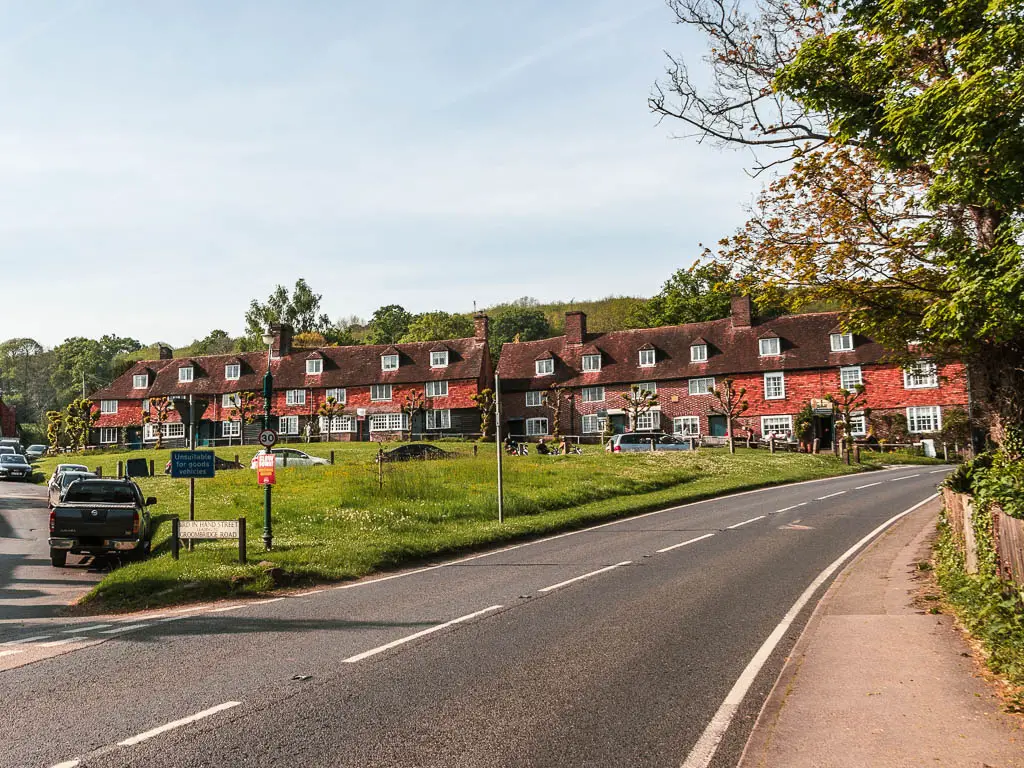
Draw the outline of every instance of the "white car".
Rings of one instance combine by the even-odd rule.
[[[62,463],[57,465],[48,481],[50,485],[54,485],[57,481],[60,475],[65,472],[90,472],[91,470],[86,466],[81,464],[67,463]]]
[[[311,456],[299,450],[288,448],[277,448],[272,450],[275,456],[275,467],[328,465],[330,463],[326,459]],[[253,458],[250,464],[251,470],[257,467],[259,452]]]

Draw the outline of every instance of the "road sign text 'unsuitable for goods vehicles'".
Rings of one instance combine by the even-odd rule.
[[[213,478],[215,474],[215,465],[214,452],[209,450],[173,450],[171,454],[170,470],[173,478]]]

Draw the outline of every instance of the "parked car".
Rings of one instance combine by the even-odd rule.
[[[143,556],[149,552],[151,541],[151,520],[148,508],[157,502],[155,497],[144,498],[138,486],[129,479],[76,479],[68,488],[62,501],[51,510],[49,520],[49,541],[51,564],[56,567],[65,567],[67,554],[123,554]]]
[[[61,463],[56,466],[50,478],[49,482],[51,483],[55,482],[59,475],[66,471],[73,471],[86,472],[90,471],[88,467],[82,464],[72,463]]]
[[[13,453],[0,455],[0,480],[19,480],[27,482],[32,481],[33,469],[25,457]]]
[[[30,461],[38,459],[46,455],[48,451],[48,445],[35,444],[28,447],[25,452],[25,455]]]
[[[609,442],[608,449],[616,454],[620,452],[659,451],[686,451],[694,449],[691,438],[655,432],[632,432],[615,435]]]
[[[50,507],[56,506],[62,499],[68,487],[75,481],[81,479],[95,479],[99,477],[91,471],[83,471],[73,470],[61,473],[56,479],[49,484],[48,489],[48,503]]]
[[[378,460],[384,462],[394,462],[414,460],[429,460],[449,458],[454,454],[428,444],[409,444],[400,446],[394,449],[378,454]]]
[[[275,467],[327,465],[329,464],[328,460],[318,457],[311,456],[301,451],[290,448],[277,448],[272,450],[275,456]],[[250,468],[254,470],[257,466],[259,452],[257,453],[250,462]]]
[[[7,445],[0,445],[0,455],[17,455],[17,451],[15,450],[13,446]]]
[[[18,438],[0,438],[0,453],[12,452],[23,455],[25,452]],[[3,448],[10,448],[12,451],[4,451]]]

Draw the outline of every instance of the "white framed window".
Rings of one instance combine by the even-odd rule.
[[[332,388],[325,391],[325,398],[334,398],[335,402],[339,404],[345,404],[347,399],[347,390],[344,388]]]
[[[703,362],[707,361],[708,352],[706,344],[695,344],[690,347],[691,362]]]
[[[767,436],[774,433],[777,436],[781,436],[790,437],[792,433],[792,415],[782,415],[780,416],[761,416],[761,427],[762,435]]]
[[[937,365],[933,362],[925,361],[920,361],[904,369],[904,385],[905,389],[927,388],[933,388],[938,387]]]
[[[408,414],[402,413],[380,413],[370,415],[370,431],[387,431],[394,432],[408,429]]]
[[[673,428],[675,433],[679,435],[690,436],[700,436],[700,418],[697,416],[681,416],[673,418]]]
[[[376,384],[371,386],[371,401],[390,401],[392,398],[392,385],[388,384]]]
[[[639,414],[636,419],[636,431],[652,431],[660,428],[660,411],[652,410],[645,413]]]
[[[603,402],[605,398],[605,391],[603,386],[596,386],[592,387],[586,387],[582,388],[582,402]]]
[[[636,385],[640,391],[644,391],[648,392],[652,394],[656,394],[658,390],[656,382],[641,382]]]
[[[696,395],[706,395],[711,393],[715,387],[715,377],[703,377],[688,380],[688,391],[691,396]]]
[[[451,429],[451,412],[448,408],[442,410],[428,410],[426,413],[426,429],[431,430]]]
[[[182,438],[185,434],[185,425],[180,422],[173,422],[169,423],[164,423],[161,427],[161,431],[165,439],[170,438]],[[156,441],[156,425],[152,423],[147,423],[144,428],[144,439]]]
[[[231,381],[240,379],[240,370],[241,366],[237,362],[232,364],[226,364],[224,370],[224,379]]]
[[[425,383],[425,397],[448,397],[448,381],[429,381]]]
[[[908,407],[907,412],[908,430],[913,433],[924,433],[935,432],[941,430],[941,409],[937,406],[920,406],[916,407]]]
[[[399,367],[399,357],[397,354],[381,355],[381,369],[384,371],[388,371],[397,370]]]
[[[848,333],[834,333],[830,335],[830,343],[831,351],[835,352],[848,351],[853,350],[854,346],[853,335]]]
[[[862,414],[851,414],[850,420],[851,428],[851,436],[858,437],[867,435],[867,422],[866,417]]]
[[[117,427],[105,427],[100,429],[100,442],[103,444],[113,444],[118,442]]]
[[[143,430],[143,437],[144,441],[156,441],[156,425],[152,423],[145,423]]]
[[[299,434],[299,418],[296,414],[291,416],[281,416],[278,420],[279,430],[280,434],[287,435],[295,435]]]
[[[330,420],[330,430],[331,434],[356,431],[356,421],[355,417],[348,415],[333,416]],[[325,435],[328,431],[328,419],[320,416],[319,421],[320,432]]]
[[[535,372],[537,376],[553,375],[554,371],[554,362],[553,358],[545,358],[535,361]]]
[[[141,374],[133,374],[133,389],[141,389],[149,387],[149,377],[147,373]]]
[[[150,412],[150,401],[148,398],[142,400],[141,405],[141,410],[144,414]]]
[[[543,405],[543,391],[527,391],[525,394],[525,403],[527,407],[539,407]]]
[[[238,403],[238,393],[227,393],[222,395],[222,408],[234,408]]]
[[[241,433],[241,421],[236,421],[227,420],[222,422],[222,437],[231,438],[240,437]]]
[[[548,434],[548,418],[538,417],[536,418],[530,418],[526,420],[526,432],[527,436],[542,436]]]
[[[448,366],[449,362],[449,353],[446,349],[442,351],[435,351],[430,353],[430,364],[432,368],[443,368]]]
[[[594,414],[582,416],[582,429],[583,433],[603,433],[606,427],[607,418]]]
[[[759,356],[776,356],[780,355],[781,351],[780,339],[776,337],[759,339]]]
[[[784,375],[782,372],[764,373],[764,387],[765,399],[785,399],[785,386]]]
[[[859,385],[863,384],[862,371],[861,366],[840,367],[840,388],[851,392]]]
[[[100,409],[101,414],[116,414],[118,411],[118,400],[101,400]]]
[[[321,375],[323,368],[323,360],[319,358],[306,359],[306,375]]]
[[[639,352],[639,356],[638,363],[640,367],[653,367],[656,362],[655,357],[656,357],[654,349],[641,349]]]
[[[194,370],[193,366],[184,366],[178,368],[178,379],[179,383],[185,383],[192,382],[194,378]]]
[[[306,402],[306,389],[292,389],[286,391],[286,406],[293,406],[304,405]]]
[[[582,368],[583,372],[596,372],[601,370],[602,356],[599,354],[588,354],[582,356]]]

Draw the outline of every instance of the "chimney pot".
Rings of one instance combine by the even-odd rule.
[[[270,330],[274,338],[271,348],[271,357],[278,358],[289,355],[292,350],[292,345],[293,329],[291,325],[279,323],[270,325]]]
[[[160,344],[158,347],[159,360],[168,360],[173,359],[173,351],[171,347],[165,344]]]

